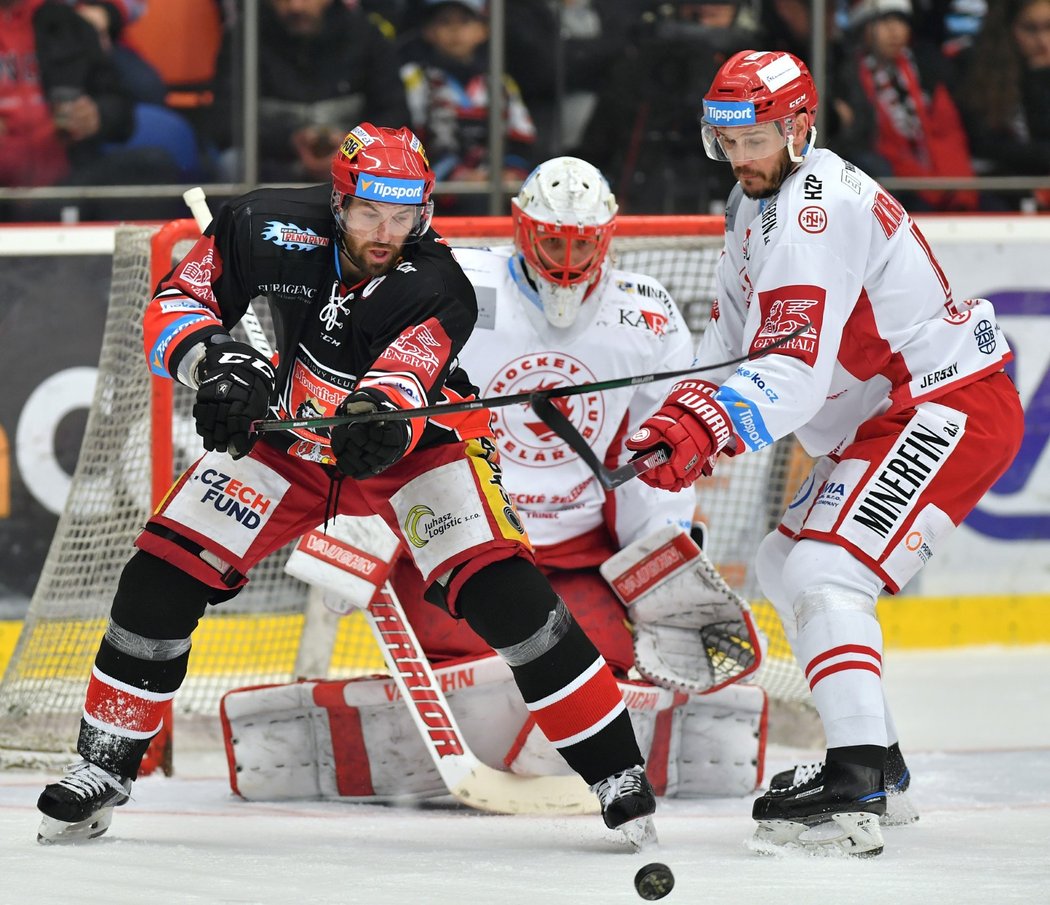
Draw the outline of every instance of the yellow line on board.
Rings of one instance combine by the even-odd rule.
[[[978,597],[917,597],[883,598],[879,601],[878,612],[886,647],[915,649],[956,647],[980,645],[1030,645],[1050,642],[1050,594],[1033,594]]]
[[[928,649],[978,645],[1029,645],[1050,643],[1050,595],[1018,595],[987,597],[882,597],[877,607],[887,649]],[[196,674],[251,672],[256,671],[292,672],[302,624],[302,615],[263,616],[235,615],[204,619],[195,634],[190,669]],[[333,650],[333,669],[352,667],[365,671],[383,671],[383,659],[360,612],[341,620]],[[32,648],[42,647],[52,654],[72,637],[78,638],[71,646],[83,649],[84,643],[71,626],[87,632],[91,638],[101,637],[105,622],[94,619],[94,624],[65,621],[41,627]],[[770,638],[772,655],[789,657],[774,613],[769,603],[759,602],[754,607],[757,622]],[[21,621],[0,621],[0,672],[13,654],[22,626]],[[66,660],[67,668],[86,673],[94,656],[94,640],[89,651],[81,649],[75,665]],[[54,674],[57,658],[51,657],[37,668],[28,667],[38,678]],[[267,669],[259,669],[262,657],[268,658]]]

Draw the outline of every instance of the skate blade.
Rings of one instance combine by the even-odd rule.
[[[100,836],[108,830],[112,820],[112,806],[102,809],[91,817],[82,821],[72,823],[58,820],[45,815],[42,819],[37,836],[37,841],[42,844],[73,844],[83,842]]]
[[[906,792],[887,792],[887,812],[880,819],[880,824],[885,827],[903,826],[919,821],[919,813]]]
[[[766,854],[783,849],[801,850],[813,854],[842,854],[858,857],[875,857],[883,852],[883,840],[878,815],[863,812],[847,812],[828,815],[828,819],[811,826],[800,822],[785,820],[760,820],[750,847],[756,852]]]
[[[634,851],[641,851],[658,845],[658,840],[654,822],[652,816],[646,816],[626,822],[618,827]]]

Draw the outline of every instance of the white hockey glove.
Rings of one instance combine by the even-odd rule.
[[[761,657],[758,636],[748,603],[731,589],[702,550],[683,529],[669,525],[621,550],[600,566],[600,571],[625,606],[635,631],[634,650],[637,672],[658,685],[696,693],[707,693],[734,683],[757,670]]]

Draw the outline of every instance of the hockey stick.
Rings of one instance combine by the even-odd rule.
[[[307,419],[261,420],[253,422],[251,431],[260,432],[288,430],[300,428],[313,429],[332,427],[352,423],[391,420],[406,420],[528,403],[534,404],[538,398],[559,398],[640,385],[728,367],[765,356],[811,329],[812,325],[807,322],[761,350],[719,363],[697,367],[648,374],[501,396],[489,397],[453,403],[433,405],[410,409],[386,410],[356,414]]]
[[[249,342],[255,349],[268,358],[272,358],[273,351],[265,332],[250,303],[245,313],[239,322],[246,332]],[[206,199],[206,195],[201,187],[193,187],[183,192],[183,198],[202,233],[208,227],[212,220],[212,215]]]
[[[547,397],[537,396],[532,401],[533,409],[543,422],[547,425],[574,450],[589,467],[605,490],[611,490],[658,465],[665,463],[669,458],[667,451],[662,446],[634,459],[614,470],[607,469],[599,460],[594,451],[571,422]]]
[[[506,814],[545,814],[549,815],[599,813],[598,799],[577,775],[553,776],[524,776],[495,769],[481,762],[469,747],[391,584],[387,581],[378,590],[364,614],[385,659],[387,666],[442,780],[452,796],[465,805],[483,811]]]

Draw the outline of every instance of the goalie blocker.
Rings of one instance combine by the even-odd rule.
[[[232,791],[250,801],[334,799],[354,801],[398,801],[443,796],[448,792],[414,726],[392,680],[383,676],[337,681],[312,681],[232,690],[223,697],[220,710]],[[762,781],[767,718],[766,695],[760,687],[740,684],[701,697],[640,682],[619,681],[646,762],[646,770],[657,794],[686,798],[751,794]],[[516,690],[509,669],[497,655],[452,662],[434,670],[465,738],[476,755],[490,767],[523,775],[568,775],[568,766],[536,727]]]

